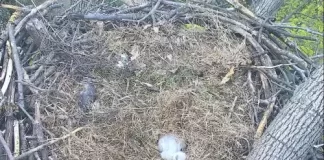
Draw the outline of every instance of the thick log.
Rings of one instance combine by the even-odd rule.
[[[297,87],[293,96],[275,118],[259,141],[255,143],[253,148],[248,157],[248,160],[293,160],[304,159],[314,143],[322,137],[323,133],[323,114],[324,110],[323,105],[324,98],[323,89],[324,84],[323,75],[323,66],[314,71],[311,77],[307,79],[304,83]]]

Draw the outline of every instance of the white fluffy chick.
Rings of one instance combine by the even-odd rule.
[[[158,146],[161,156],[162,159],[167,160],[185,160],[186,158],[186,154],[183,152],[182,151],[185,147],[185,142],[174,135],[170,134],[168,134],[161,137],[158,142]]]

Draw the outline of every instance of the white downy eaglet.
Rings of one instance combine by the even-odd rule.
[[[161,154],[161,158],[165,160],[185,160],[186,158],[186,154],[183,152],[181,151],[185,148],[185,144],[184,141],[173,135],[169,134],[163,136],[159,139],[158,146],[159,150]]]

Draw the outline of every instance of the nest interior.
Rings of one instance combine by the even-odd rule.
[[[187,147],[185,151],[190,159],[241,159],[247,155],[253,140],[254,127],[250,117],[251,102],[248,88],[244,85],[246,78],[243,70],[235,70],[235,74],[228,83],[220,85],[221,80],[231,68],[250,63],[250,54],[244,39],[239,38],[231,34],[226,28],[221,27],[200,31],[184,28],[180,25],[165,25],[158,28],[146,27],[116,27],[107,31],[98,23],[88,23],[90,30],[81,32],[78,23],[61,28],[66,31],[59,34],[72,34],[64,39],[65,43],[50,43],[41,48],[48,53],[56,53],[59,57],[61,72],[54,74],[47,84],[60,90],[62,94],[55,95],[51,94],[42,96],[43,112],[42,121],[47,129],[58,137],[62,136],[79,127],[85,128],[73,136],[55,145],[51,146],[52,156],[62,159],[134,159],[139,160],[160,158],[157,146],[158,137],[169,132],[176,134],[186,141]],[[78,106],[78,95],[82,87],[80,80],[84,76],[90,76],[94,78],[97,92],[97,99],[92,105],[92,110],[88,113],[81,112]],[[117,67],[119,57],[126,54],[132,57],[126,70]],[[71,29],[75,32],[67,32]]]

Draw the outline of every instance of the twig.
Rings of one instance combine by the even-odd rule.
[[[285,36],[295,38],[308,40],[312,41],[316,41],[318,39],[313,37],[307,36],[303,36],[291,34],[290,32],[280,29],[277,28],[272,25],[268,24],[258,24],[261,25],[266,28],[270,31],[272,32],[276,32],[280,34],[285,35]]]
[[[0,142],[4,148],[7,154],[9,160],[14,160],[14,158],[12,154],[10,149],[7,144],[1,133],[0,134]]]
[[[312,30],[311,29],[302,27],[294,26],[284,25],[276,24],[272,26],[274,27],[285,28],[294,29],[298,29],[307,31],[309,33],[321,36],[323,36],[323,33],[322,33]]]
[[[292,66],[296,64],[297,63],[291,63],[287,64],[281,64],[273,66],[248,66],[248,68],[263,69],[271,69],[280,67],[285,66]]]
[[[159,6],[162,0],[158,0],[155,5],[149,13],[145,16],[139,20],[138,19],[138,23],[142,22],[143,21],[150,16],[153,15]]]
[[[20,81],[22,81],[24,77],[24,75],[20,61],[19,56],[17,49],[17,47],[14,34],[14,29],[12,24],[10,23],[9,22],[8,28],[10,44],[11,44],[12,51],[15,67],[17,74],[17,79]],[[25,108],[24,99],[23,86],[22,84],[18,84],[18,106],[21,108]]]
[[[55,143],[61,140],[63,140],[80,131],[85,128],[81,127],[79,128],[78,128],[70,133],[62,137],[55,139],[43,144],[28,151],[15,158],[15,160],[19,160],[24,158],[34,153],[35,152],[37,152],[45,147],[46,147]]]
[[[324,54],[319,54],[321,55],[317,55],[310,57],[310,58],[314,60],[315,59],[323,59],[324,58]]]

